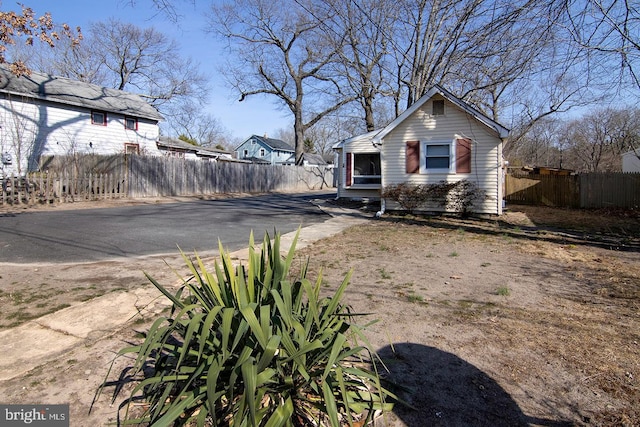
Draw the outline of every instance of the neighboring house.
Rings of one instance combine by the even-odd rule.
[[[383,187],[400,183],[423,184],[437,183],[441,181],[454,182],[466,179],[475,183],[486,192],[487,199],[475,211],[481,213],[502,214],[503,161],[502,146],[504,139],[508,136],[509,130],[492,120],[439,86],[434,86],[408,109],[383,129],[346,139],[334,145],[338,162],[338,197],[352,199],[379,199]]]
[[[105,155],[121,153],[139,153],[159,155],[156,144],[159,134],[158,122],[163,119],[158,111],[138,95],[59,77],[32,72],[30,76],[15,77],[6,67],[0,66],[0,151],[2,155],[2,171],[6,174],[23,174],[30,170],[36,170],[41,156],[83,154],[94,154]]]
[[[636,172],[636,173],[640,172],[640,148],[627,152],[622,155],[622,171],[625,172]]]
[[[163,156],[182,158],[190,160],[195,160],[199,159],[208,161],[227,160],[232,161],[233,157],[231,153],[227,151],[214,148],[198,146],[193,145],[179,139],[161,136],[157,142],[157,146]]]
[[[302,166],[309,167],[325,167],[330,165],[325,160],[322,155],[313,153],[302,153]],[[285,164],[295,165],[295,156],[292,156]]]
[[[541,166],[523,166],[521,167],[512,167],[508,168],[509,173],[513,173],[517,175],[521,175],[525,174],[532,175],[547,175],[566,176],[574,174],[576,172],[573,170],[560,168],[556,168]]]
[[[238,159],[252,161],[255,163],[274,164],[284,164],[290,161],[293,155],[295,157],[295,149],[283,141],[276,139],[253,135],[234,149]]]

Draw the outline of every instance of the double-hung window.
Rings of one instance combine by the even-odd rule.
[[[406,159],[406,174],[446,174],[453,173],[462,174],[471,173],[472,153],[472,143],[471,139],[458,137],[450,142],[442,141],[431,141],[427,142],[413,141],[407,141],[405,151]]]
[[[452,162],[451,143],[425,143],[425,168],[427,172],[450,172]]]

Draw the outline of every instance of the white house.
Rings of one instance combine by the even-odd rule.
[[[474,182],[487,196],[480,206],[475,207],[476,213],[502,214],[503,174],[502,146],[509,133],[508,129],[492,120],[439,86],[435,86],[383,129],[356,136],[339,142],[333,146],[338,158],[338,197],[352,199],[380,199],[381,191],[385,186],[402,183],[421,184],[433,184],[441,181],[452,182],[467,180]]]
[[[158,123],[163,117],[139,95],[63,78],[33,72],[30,76],[15,77],[6,67],[0,66],[0,146],[2,171],[5,175],[22,174],[38,168],[40,156],[67,155],[80,153],[105,155],[121,153],[141,153],[160,156],[156,143],[159,133]]]
[[[640,148],[638,149],[627,152],[622,155],[622,172],[633,172],[640,173]]]
[[[228,151],[210,147],[205,147],[193,145],[179,139],[161,136],[157,142],[157,147],[164,156],[169,157],[173,157],[191,160],[218,161],[216,160],[230,161],[234,160],[232,154]]]

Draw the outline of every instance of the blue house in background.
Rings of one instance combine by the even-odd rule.
[[[295,163],[295,151],[293,147],[281,140],[253,135],[234,149],[238,159],[251,161],[255,163],[273,164]]]

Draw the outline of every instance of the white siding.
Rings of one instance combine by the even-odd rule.
[[[0,151],[12,153],[13,163],[11,170],[4,168],[4,173],[18,173],[17,162],[21,164],[21,172],[26,172],[27,163],[32,170],[37,164],[37,158],[42,155],[65,155],[77,153],[86,153],[102,155],[116,154],[124,152],[126,143],[139,145],[141,154],[160,155],[155,142],[160,134],[157,122],[138,118],[138,130],[129,130],[125,128],[123,115],[107,112],[107,126],[91,124],[91,111],[83,108],[14,97],[10,100],[5,98],[0,99]],[[16,130],[24,136],[16,139]],[[16,143],[17,139],[22,139],[21,145]]]
[[[622,159],[622,172],[640,172],[640,148],[637,152],[631,151],[623,154]]]
[[[366,186],[357,186],[345,187],[347,174],[346,169],[346,153],[378,153],[381,151],[372,144],[371,139],[365,138],[346,142],[338,153],[338,197],[357,199],[380,199],[380,185]]]
[[[383,186],[407,182],[417,184],[429,184],[441,181],[454,182],[465,179],[475,182],[489,196],[480,209],[475,209],[481,213],[502,214],[502,179],[501,140],[493,131],[448,101],[445,101],[445,116],[431,116],[431,102],[427,102],[419,109],[386,135],[382,142],[382,182]],[[471,173],[465,174],[448,173],[406,174],[405,149],[406,141],[435,142],[450,142],[456,138],[468,138],[472,140],[472,151]],[[424,156],[423,146],[421,146],[420,156]]]

